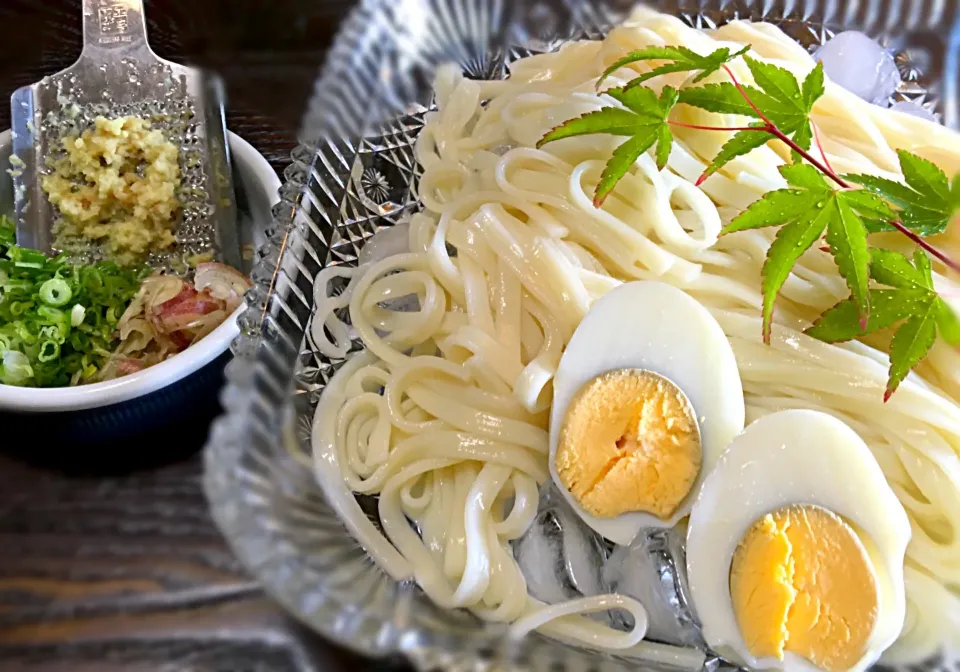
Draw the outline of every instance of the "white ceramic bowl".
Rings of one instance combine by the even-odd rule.
[[[60,413],[100,408],[133,401],[179,382],[199,371],[225,353],[238,333],[236,319],[242,307],[213,332],[183,352],[153,367],[110,381],[66,388],[28,388],[0,385],[0,412],[25,413]],[[280,180],[266,159],[246,141],[230,131],[229,140],[238,206],[238,227],[256,246],[263,240],[263,230],[271,223],[271,208],[279,199]],[[12,213],[12,184],[7,172],[11,150],[11,138],[9,130],[0,133],[0,212]]]

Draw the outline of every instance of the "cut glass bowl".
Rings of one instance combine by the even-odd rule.
[[[663,669],[654,661],[625,661],[532,635],[522,648],[507,651],[501,647],[505,626],[485,623],[466,612],[438,609],[411,583],[397,584],[379,570],[326,504],[310,469],[292,457],[308,449],[313,410],[325,385],[342,361],[318,355],[309,337],[314,277],[327,265],[356,265],[360,249],[373,234],[417,210],[416,187],[419,173],[412,148],[430,103],[432,74],[438,65],[454,60],[471,77],[501,78],[512,59],[553,49],[570,37],[601,37],[633,8],[634,2],[584,0],[363,0],[344,23],[330,52],[305,119],[302,143],[293,152],[268,242],[261,248],[232,360],[223,397],[225,414],[215,422],[205,454],[205,485],[214,518],[243,564],[287,610],[324,636],[372,657],[404,656],[418,669],[469,670],[499,669],[576,670]],[[947,125],[957,127],[960,43],[957,3],[952,0],[674,0],[653,4],[697,27],[712,27],[735,18],[772,21],[811,50],[839,29],[862,29],[895,51],[903,81],[895,97],[933,106]],[[918,668],[960,671],[958,658],[950,652]],[[721,668],[726,664],[708,657],[706,668]]]

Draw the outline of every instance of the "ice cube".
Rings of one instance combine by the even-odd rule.
[[[687,597],[684,550],[682,536],[673,529],[648,528],[640,530],[637,536],[629,546],[618,546],[610,556],[603,570],[603,579],[613,591],[635,598],[647,609],[649,621],[647,638],[666,643],[687,646],[704,647],[699,625]]]
[[[581,597],[602,594],[609,591],[600,574],[608,553],[601,538],[582,522],[566,501],[548,487],[543,489],[537,517],[526,533],[513,544],[514,555],[527,581],[530,594],[542,602],[553,604]]]
[[[573,586],[584,596],[598,595],[606,592],[602,583],[601,574],[605,553],[601,542],[597,535],[576,516],[564,502],[553,511],[562,533],[562,549],[566,572]]]
[[[931,110],[913,101],[899,101],[892,105],[891,109],[907,114],[925,119],[936,123],[940,123],[939,117]]]
[[[562,534],[554,517],[549,511],[541,511],[526,533],[513,544],[514,555],[527,582],[528,592],[535,598],[548,604],[555,604],[570,599],[574,596],[563,568],[562,545]]]
[[[823,63],[824,71],[830,80],[867,101],[885,107],[889,105],[889,99],[896,90],[900,82],[900,75],[891,53],[870,37],[860,31],[846,31],[838,34],[818,48],[814,55],[815,59]]]

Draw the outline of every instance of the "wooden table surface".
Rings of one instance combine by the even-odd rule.
[[[202,492],[200,450],[218,406],[214,398],[189,421],[144,439],[84,449],[44,442],[41,422],[29,428],[0,427],[0,671],[24,670],[253,672],[383,669],[384,665],[356,657],[328,643],[285,616],[238,565],[211,520]],[[151,44],[165,58],[218,69],[228,85],[230,127],[257,147],[280,173],[286,164],[305,105],[326,48],[353,0],[146,0]],[[80,0],[3,0],[0,4],[0,93],[4,98],[15,88],[70,65],[80,49]],[[0,129],[9,125],[7,105],[0,105]]]

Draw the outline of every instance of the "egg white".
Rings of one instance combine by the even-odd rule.
[[[617,287],[596,301],[575,331],[561,359],[554,381],[554,392],[550,423],[550,473],[559,490],[584,521],[602,536],[620,545],[628,545],[642,527],[671,527],[688,514],[699,488],[727,445],[743,429],[745,416],[742,386],[733,351],[719,324],[701,304],[677,288],[660,282],[630,282]],[[559,434],[570,402],[583,385],[604,372],[628,368],[649,370],[668,378],[680,388],[689,399],[697,417],[701,436],[702,463],[700,473],[688,496],[667,521],[643,512],[626,513],[614,518],[599,518],[584,511],[558,478],[555,462]]]
[[[749,653],[736,621],[729,586],[731,563],[740,540],[757,520],[782,507],[797,504],[820,506],[850,521],[862,535],[878,581],[879,604],[877,622],[868,640],[864,656],[850,672],[867,669],[896,640],[904,624],[905,608],[903,561],[911,533],[908,517],[867,445],[849,426],[832,416],[817,411],[789,410],[767,415],[753,422],[731,443],[703,485],[691,512],[686,547],[690,594],[700,620],[704,639],[713,649],[752,669],[782,669],[788,672],[809,672],[820,669],[802,657],[785,651],[783,662],[771,657],[758,659]]]

